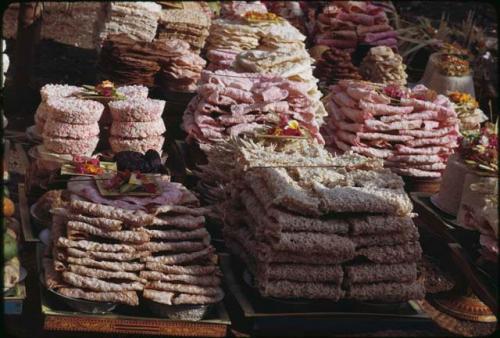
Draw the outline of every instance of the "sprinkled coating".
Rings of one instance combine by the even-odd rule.
[[[112,135],[109,140],[112,150],[115,153],[122,151],[134,151],[144,153],[148,150],[151,149],[158,151],[161,154],[164,141],[164,137],[162,136],[152,137],[140,139],[128,139],[113,137]]]
[[[83,89],[80,87],[68,85],[52,84],[47,84],[42,87],[40,91],[42,102],[46,102],[50,98],[57,98],[57,97],[61,98],[68,97],[81,91]]]
[[[150,122],[129,122],[113,121],[111,128],[111,135],[126,138],[145,138],[153,136],[161,136],[166,130],[165,125],[162,119]]]
[[[97,122],[103,113],[104,107],[101,103],[95,101],[72,98],[50,98],[47,102],[49,109],[49,116],[53,119],[61,122],[75,124],[89,124]]]
[[[148,88],[144,86],[140,85],[129,85],[127,86],[117,87],[117,92],[127,97],[127,99],[136,98],[141,98],[146,99],[148,96]]]
[[[161,118],[165,105],[165,101],[161,100],[133,98],[128,100],[115,101],[108,103],[113,120],[127,122],[146,122],[155,121]]]
[[[43,142],[44,146],[48,151],[60,154],[67,154],[76,155],[91,156],[96,147],[100,137],[94,137],[83,139],[78,140],[65,138],[53,138],[45,137]]]
[[[99,123],[85,124],[70,124],[61,122],[54,120],[48,119],[45,124],[43,136],[46,137],[64,138],[79,139],[84,139],[97,136],[99,135]]]

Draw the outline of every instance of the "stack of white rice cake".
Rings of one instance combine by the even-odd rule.
[[[240,154],[241,166],[249,170],[241,171],[233,183],[231,199],[226,202],[224,234],[227,246],[245,262],[261,295],[266,297],[291,298],[327,299],[336,301],[340,299],[373,300],[385,302],[399,302],[422,298],[424,294],[423,284],[418,281],[416,263],[421,257],[418,232],[411,219],[412,204],[404,190],[402,178],[382,168],[382,161],[369,159],[360,155],[348,154],[341,157],[312,157],[295,153],[259,153],[258,157],[249,156],[249,151]]]
[[[206,210],[199,207],[199,203],[195,196],[180,184],[161,180],[162,192],[160,196],[135,198],[135,203],[128,203],[124,200],[108,199],[98,195],[90,194],[87,188],[89,182],[70,181],[68,188],[72,194],[70,202],[62,208],[53,209],[54,216],[51,232],[51,241],[44,260],[44,269],[46,286],[65,296],[101,302],[121,303],[133,306],[139,305],[138,291],[143,291],[143,297],[156,304],[175,305],[209,305],[220,301],[224,295],[220,287],[221,279],[214,248],[210,244],[210,237],[204,226]],[[82,195],[88,197],[84,201]]]
[[[142,41],[151,42],[156,35],[158,24],[158,20],[161,13],[161,6],[153,2],[148,2],[103,2],[98,13],[98,19],[94,28],[94,36],[96,47],[100,48],[101,44],[106,38],[108,34],[117,34],[122,33],[135,40]]]
[[[211,19],[204,10],[201,2],[187,1],[181,1],[183,2],[162,3],[163,7],[159,20],[158,27],[158,37],[161,39],[178,39],[187,42],[195,53],[199,53],[205,44],[205,41],[209,34],[209,28],[211,23]]]
[[[130,98],[132,99],[110,102],[109,107],[113,121],[111,126],[109,142],[114,153],[127,150],[144,153],[151,149],[155,150],[161,154],[164,141],[164,134],[166,130],[162,116],[165,106],[165,101],[146,98]]]
[[[96,101],[80,99],[76,97],[68,97],[77,90],[77,87],[69,86],[57,86],[47,86],[42,89],[42,105],[43,109],[47,108],[46,115],[47,119],[43,125],[43,144],[46,150],[58,154],[91,156],[95,149],[99,140],[99,126],[98,122],[104,110],[104,105]],[[55,95],[49,94],[60,89],[62,90]]]

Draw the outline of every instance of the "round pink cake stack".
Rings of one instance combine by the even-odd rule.
[[[49,118],[49,109],[47,105],[47,100],[50,98],[62,98],[71,96],[81,91],[82,88],[75,86],[67,85],[51,84],[47,84],[40,89],[41,98],[41,102],[39,105],[35,114],[35,121],[36,131],[41,134],[43,133],[45,123]]]
[[[133,151],[145,153],[147,150],[152,149],[161,153],[164,141],[162,134],[166,131],[162,116],[166,101],[135,97],[127,100],[115,101],[108,103],[113,120],[111,128],[109,141],[112,149],[115,153],[122,151]]]
[[[104,107],[101,103],[90,100],[84,100],[75,98],[49,97],[46,102],[49,117],[45,124],[43,134],[43,142],[45,149],[51,152],[59,154],[65,154],[91,156],[96,147],[99,140],[99,127],[98,122],[102,114]]]

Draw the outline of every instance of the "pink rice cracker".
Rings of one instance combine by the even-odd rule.
[[[155,121],[161,118],[165,105],[165,101],[161,100],[137,98],[133,98],[128,100],[123,100],[110,102],[109,105],[110,110],[113,120],[127,122],[146,122]]]
[[[99,121],[104,109],[104,105],[96,101],[71,98],[50,98],[47,102],[49,109],[49,115],[51,118],[60,122],[75,124],[91,124]]]
[[[60,154],[67,154],[76,155],[91,156],[96,147],[100,137],[92,137],[78,140],[65,138],[50,138],[46,137],[43,144],[48,151]]]
[[[40,91],[42,102],[46,102],[50,98],[63,98],[71,96],[78,93],[82,91],[82,88],[80,87],[68,85],[52,84],[47,84],[42,87]]]
[[[111,136],[109,140],[112,150],[115,153],[122,151],[132,151],[144,153],[150,149],[156,150],[161,154],[164,141],[164,136],[151,137],[139,139],[127,139],[115,137]]]
[[[123,95],[128,99],[137,98],[141,98],[145,99],[147,98],[149,93],[147,87],[140,85],[129,85],[127,86],[117,87],[117,92]]]
[[[66,138],[75,139],[84,139],[97,136],[99,135],[99,123],[85,124],[70,124],[61,122],[54,120],[50,119],[46,121],[44,129],[44,137]]]
[[[166,130],[165,125],[162,119],[150,122],[129,122],[113,121],[110,132],[112,136],[116,136],[126,138],[145,138],[153,136],[161,136]]]

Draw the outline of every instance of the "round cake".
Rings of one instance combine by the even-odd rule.
[[[113,121],[111,128],[111,135],[124,138],[145,138],[155,136],[161,136],[166,130],[165,125],[162,119],[150,122],[129,122]]]
[[[55,138],[44,137],[44,145],[45,149],[51,152],[62,154],[80,155],[87,156],[91,156],[96,147],[100,137],[92,137],[84,139]]]
[[[151,148],[161,154],[164,141],[164,137],[162,136],[151,137],[140,139],[129,139],[119,138],[111,136],[109,140],[112,150],[115,153],[122,151],[132,151],[144,153]]]
[[[43,135],[44,137],[55,138],[85,139],[97,136],[99,135],[99,125],[97,122],[90,124],[72,124],[60,122],[55,120],[49,119],[45,124]]]
[[[109,103],[110,112],[114,121],[133,122],[148,122],[155,121],[161,118],[165,105],[165,101],[161,100],[137,98],[131,98],[133,99],[126,100],[114,101]]]
[[[47,84],[42,87],[40,91],[42,102],[46,102],[50,98],[58,98],[56,97],[62,98],[71,96],[78,93],[82,91],[82,88],[80,87],[69,85],[51,84]]]
[[[133,98],[141,98],[145,99],[147,98],[149,93],[147,87],[140,85],[129,85],[127,86],[123,86],[116,89],[117,92],[127,97],[128,99]]]
[[[433,203],[442,211],[448,214],[455,216],[457,215],[462,196],[463,184],[466,174],[473,171],[463,162],[458,154],[454,154],[449,157],[445,170],[443,174],[439,192],[431,197]]]
[[[98,122],[104,110],[104,105],[95,101],[72,98],[48,98],[47,105],[49,109],[49,116],[53,119],[61,122],[75,124],[90,124]]]

